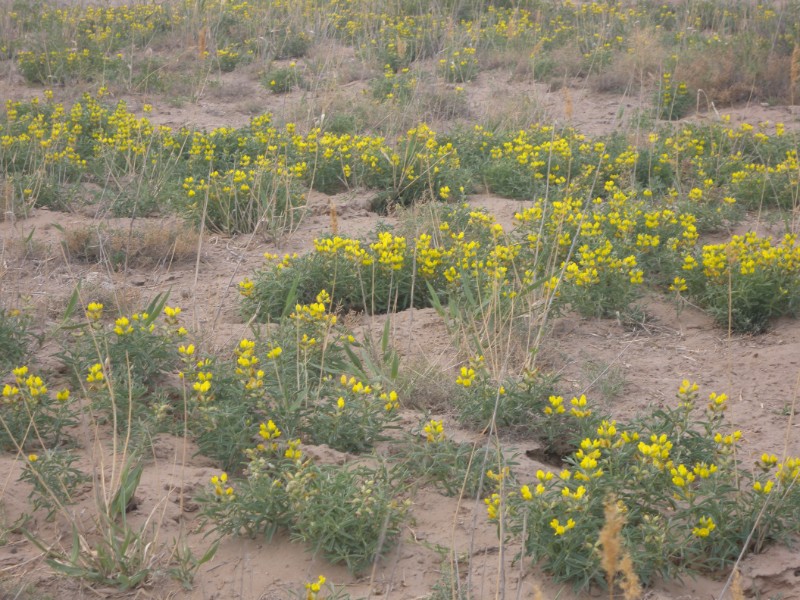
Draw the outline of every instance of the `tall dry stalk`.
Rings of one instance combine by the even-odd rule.
[[[794,105],[795,91],[800,80],[800,45],[796,44],[794,47],[791,57],[790,72],[790,101],[791,105]]]
[[[332,235],[338,235],[338,219],[336,206],[331,199],[329,202],[330,226]]]
[[[570,94],[569,88],[565,86],[562,88],[563,92],[564,102],[564,113],[566,121],[571,121],[574,113],[574,107],[571,92]]]
[[[625,522],[625,518],[615,497],[611,496],[605,502],[605,522],[600,532],[598,541],[602,547],[601,560],[601,565],[606,574],[609,596],[609,600],[613,600],[616,581],[618,573],[622,575],[619,585],[623,592],[624,600],[635,600],[641,597],[642,588],[629,553],[624,550],[621,532]]]

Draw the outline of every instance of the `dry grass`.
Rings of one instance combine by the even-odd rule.
[[[605,505],[605,523],[600,532],[598,543],[602,546],[601,565],[606,574],[610,600],[613,600],[615,587],[617,583],[622,590],[625,600],[635,600],[641,597],[642,589],[630,555],[624,550],[621,533],[625,522],[625,518],[616,499],[610,496]],[[617,574],[622,574],[621,581],[617,582]]]
[[[195,259],[197,255],[198,233],[184,224],[172,221],[165,221],[146,224],[135,228],[108,227],[101,225],[88,225],[65,231],[64,236],[64,249],[69,260],[93,263],[108,263],[112,269],[168,267],[173,264],[187,262]]]
[[[592,91],[622,93],[653,87],[656,83],[665,61],[669,56],[668,51],[661,43],[655,31],[651,29],[644,29],[635,33],[630,45],[635,48],[635,52],[621,53],[617,55],[610,65],[601,72],[589,78],[587,84]]]
[[[692,53],[675,67],[674,80],[684,82],[690,90],[702,90],[709,100],[717,106],[725,106],[757,100],[775,102],[788,102],[791,94],[791,57],[763,50],[725,45],[710,48]]]

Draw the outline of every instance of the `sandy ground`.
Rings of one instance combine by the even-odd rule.
[[[782,320],[769,333],[755,337],[729,337],[702,312],[689,306],[679,314],[664,298],[647,298],[644,323],[633,331],[614,320],[559,319],[542,348],[542,361],[562,375],[562,386],[597,396],[611,414],[622,418],[650,407],[669,405],[682,378],[696,380],[705,392],[726,392],[732,399],[728,418],[744,432],[745,464],[764,451],[800,455],[800,423],[788,421],[787,411],[800,390],[800,321]],[[96,293],[133,310],[164,290],[184,308],[187,326],[210,348],[228,348],[249,331],[236,311],[237,282],[260,266],[264,251],[297,252],[308,250],[314,237],[330,231],[329,202],[336,204],[340,234],[365,235],[381,221],[393,220],[367,212],[366,194],[354,192],[329,198],[313,194],[301,228],[275,245],[256,237],[202,237],[199,260],[116,273],[101,266],[65,260],[61,249],[62,231],[98,225],[92,212],[64,214],[39,209],[26,219],[0,222],[0,286],[4,298],[27,296],[41,323],[52,327],[79,281],[87,302]],[[566,600],[578,597],[526,564],[512,564],[515,546],[500,548],[494,526],[487,523],[483,502],[449,498],[424,490],[415,497],[412,518],[404,528],[399,546],[367,576],[354,580],[342,566],[333,566],[278,533],[272,540],[224,539],[214,559],[199,570],[192,592],[185,592],[167,578],[130,596],[140,598],[166,598],[267,600],[288,598],[321,573],[356,597],[408,600],[426,598],[445,568],[437,548],[449,548],[458,556],[461,581],[470,583],[474,598],[532,598],[537,584],[545,597]],[[130,515],[135,521],[155,520],[162,542],[185,532],[198,553],[210,542],[197,532],[197,506],[191,499],[215,471],[211,462],[197,455],[189,442],[166,435],[159,436],[137,492],[138,506]],[[187,124],[207,128],[245,125],[254,112],[277,111],[301,99],[299,91],[276,99],[250,79],[233,72],[196,102],[174,107],[156,104],[153,120],[173,126]],[[624,126],[624,116],[645,100],[592,93],[580,87],[571,90],[572,115],[564,114],[564,92],[550,92],[532,83],[514,85],[508,96],[534,98],[544,120],[569,123],[589,134],[607,133]],[[0,548],[0,575],[37,583],[37,591],[62,599],[117,597],[116,590],[92,589],[75,581],[55,577],[43,562],[40,552],[14,531]],[[444,324],[432,309],[406,311],[393,318],[396,345],[406,361],[418,360],[454,369],[456,361]],[[800,553],[777,547],[743,561],[741,568],[750,592],[759,598],[800,598]],[[680,582],[658,583],[646,594],[650,600],[706,600],[717,597],[725,584],[722,578],[701,577]],[[26,491],[17,481],[19,461],[7,455],[0,456],[0,492],[5,523],[13,522],[27,507]],[[758,105],[725,110],[736,120],[783,122],[796,127],[798,118],[791,107],[766,107]],[[479,117],[491,110],[499,73],[487,72],[471,87],[470,110]],[[621,383],[613,397],[603,398],[586,363],[612,368]],[[485,195],[470,200],[493,211],[502,224],[522,204]],[[0,98],[24,98],[39,94],[11,73],[0,79]],[[69,533],[63,522],[47,523],[37,517],[32,528],[54,544],[69,544]],[[534,442],[510,438],[506,449],[518,452],[520,477],[543,466],[524,455]],[[108,439],[93,440],[88,434],[81,439],[86,467],[108,446]],[[352,324],[380,332],[383,317],[360,316]],[[84,520],[91,514],[92,495],[89,489],[73,511]],[[149,227],[164,222],[158,219],[115,220],[118,227]],[[129,96],[130,109],[137,110],[152,97]],[[54,364],[52,344],[42,348],[44,364]],[[338,460],[328,448],[308,449],[325,459]],[[416,423],[417,413],[407,409],[403,422]],[[465,439],[477,439],[474,433],[455,432]],[[697,118],[715,119],[713,111]],[[456,426],[444,415],[449,430]]]

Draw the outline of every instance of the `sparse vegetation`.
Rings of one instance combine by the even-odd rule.
[[[631,600],[661,581],[738,569],[741,558],[784,543],[800,531],[800,462],[787,432],[782,453],[752,449],[765,442],[719,389],[702,401],[693,378],[720,381],[710,363],[699,364],[671,402],[656,387],[674,385],[659,373],[632,415],[619,411],[640,375],[586,344],[574,366],[543,350],[565,323],[616,323],[632,344],[653,333],[637,318],[654,303],[689,311],[728,344],[782,328],[800,314],[800,134],[794,122],[740,122],[723,114],[727,106],[795,104],[800,90],[800,4],[785,3],[605,1],[591,3],[406,1],[130,3],[110,6],[0,0],[0,71],[11,91],[0,117],[0,459],[9,474],[0,499],[13,501],[13,518],[0,536],[39,554],[55,573],[95,589],[141,590],[171,579],[187,593],[233,537],[299,544],[332,563],[342,563],[376,595],[385,567],[410,548],[438,553],[443,569],[420,594],[465,600],[484,596],[491,579],[497,594],[543,594],[524,574],[533,564],[554,581]],[[454,503],[450,538],[417,531],[418,503]],[[309,600],[346,600],[352,592],[320,577],[289,581],[286,593]],[[596,92],[622,95],[616,115],[591,134],[580,127]],[[475,536],[494,529],[498,568],[477,586]],[[796,403],[783,397],[769,408],[789,433]],[[195,115],[213,105],[197,122],[175,123],[174,111]],[[681,346],[683,323],[668,344],[677,352],[701,352]],[[748,350],[721,371],[747,370]],[[224,256],[224,267],[209,276],[205,262]],[[462,525],[470,535],[469,550],[458,546]],[[168,481],[146,477],[169,466]]]

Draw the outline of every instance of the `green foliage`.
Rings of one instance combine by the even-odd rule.
[[[694,100],[690,95],[686,85],[684,82],[674,83],[670,72],[665,72],[662,76],[661,87],[656,95],[657,118],[665,120],[677,120],[685,116],[690,112],[694,105]]]
[[[225,47],[216,49],[216,59],[219,70],[225,73],[233,71],[244,59],[238,49],[234,47]]]
[[[290,67],[283,67],[268,71],[263,75],[262,84],[274,94],[281,94],[289,92],[295,88],[302,85],[302,78],[293,62]]]
[[[265,233],[276,237],[284,233],[294,230],[300,218],[295,214],[305,203],[305,197],[292,174],[279,175],[268,168],[260,167],[255,170],[230,169],[222,173],[213,170],[208,179],[185,178],[182,186],[187,195],[186,212],[190,219],[198,224],[203,223],[208,230],[225,234],[252,233],[260,229]]]
[[[786,315],[796,315],[800,307],[800,278],[797,267],[800,249],[794,236],[788,234],[776,243],[771,237],[761,237],[752,232],[742,236],[734,235],[729,242],[704,246],[701,253],[686,256],[680,274],[676,276],[673,288],[685,292],[702,306],[706,307],[719,324],[740,333],[760,333],[766,330],[774,319]]]
[[[276,35],[274,41],[274,47],[272,51],[273,58],[278,59],[295,59],[304,57],[308,52],[313,41],[310,35],[304,31],[289,27],[285,31]],[[281,33],[286,34],[281,37]]]
[[[476,49],[473,47],[465,47],[449,51],[447,58],[443,58],[439,60],[440,69],[445,80],[456,83],[463,83],[475,79],[479,71],[479,65],[475,55]]]
[[[736,447],[742,433],[728,430],[723,416],[728,397],[712,393],[705,411],[698,408],[697,385],[684,381],[678,394],[678,407],[646,414],[623,427],[592,412],[585,403],[573,401],[569,417],[583,422],[592,431],[566,459],[567,466],[559,473],[538,471],[535,483],[490,496],[486,501],[490,519],[504,518],[511,535],[522,536],[524,552],[559,578],[582,588],[605,579],[595,547],[605,519],[605,504],[616,503],[627,521],[621,532],[624,549],[631,555],[638,577],[646,583],[657,577],[678,577],[681,573],[718,570],[735,560],[752,529],[755,551],[767,542],[797,529],[792,522],[800,501],[796,482],[800,469],[796,458],[780,463],[776,456],[765,454],[758,463],[758,474],[738,462]],[[759,512],[766,501],[770,502],[770,518],[759,520]],[[513,489],[506,480],[505,490]]]
[[[65,506],[75,503],[77,495],[83,486],[90,480],[89,476],[73,465],[77,458],[75,454],[64,450],[57,449],[44,451],[41,455],[29,454],[19,480],[31,484],[32,488],[29,498],[33,501],[33,510],[47,509],[47,520],[52,520],[58,510],[62,510]]]
[[[467,497],[481,496],[487,485],[485,481],[485,473],[488,468],[493,467],[502,469],[505,463],[501,452],[488,446],[479,447],[475,444],[457,443],[447,437],[441,421],[429,420],[421,425],[418,432],[409,437],[395,447],[393,456],[415,479],[417,483],[428,484],[447,496],[459,496],[462,492]],[[419,437],[425,435],[425,441],[421,443]]]
[[[102,323],[104,305],[92,301],[87,307],[83,319],[70,327],[60,355],[76,385],[86,386],[93,407],[120,431],[126,430],[131,422],[152,417],[164,399],[158,392],[158,379],[178,366],[178,357],[175,346],[187,332],[179,323],[180,308],[166,306],[167,295],[158,295],[142,312],[116,318],[113,325]],[[157,323],[163,315],[163,322]]]
[[[361,572],[392,548],[398,537],[409,503],[398,498],[390,471],[385,468],[319,466],[304,458],[298,440],[283,440],[281,431],[271,422],[261,426],[263,442],[247,454],[250,459],[243,481],[230,481],[225,473],[211,478],[212,493],[201,498],[204,517],[212,521],[219,532],[271,535],[279,528],[287,528],[292,537],[311,545],[333,562],[344,562],[352,572]]]
[[[31,353],[31,344],[37,339],[32,330],[33,318],[25,312],[18,309],[9,309],[0,307],[0,372],[5,373],[11,369],[26,363]]]
[[[372,80],[370,85],[373,97],[378,101],[382,102],[387,101],[402,104],[406,104],[413,98],[417,88],[417,76],[406,67],[404,67],[397,72],[388,64],[384,68],[384,72],[383,76]]]
[[[474,428],[482,429],[493,421],[498,428],[510,428],[535,431],[547,399],[553,392],[557,378],[538,371],[526,371],[518,381],[510,379],[499,384],[493,381],[481,355],[470,360],[468,365],[461,368],[455,383],[463,389],[453,401],[460,421]]]
[[[21,366],[13,369],[14,382],[3,384],[0,408],[0,448],[17,451],[29,448],[40,448],[55,447],[67,439],[65,428],[76,424],[76,407],[68,389],[62,390],[53,395],[42,378],[29,370],[27,366]]]
[[[114,495],[109,502],[105,503],[98,515],[98,536],[94,537],[90,545],[76,522],[71,523],[71,543],[68,553],[46,545],[28,530],[25,535],[45,554],[47,562],[55,571],[66,576],[81,579],[91,583],[114,587],[124,591],[138,588],[147,584],[155,571],[156,548],[152,541],[155,535],[149,520],[137,530],[127,522],[126,510],[140,482],[143,468],[141,464],[131,460],[123,469]]]

